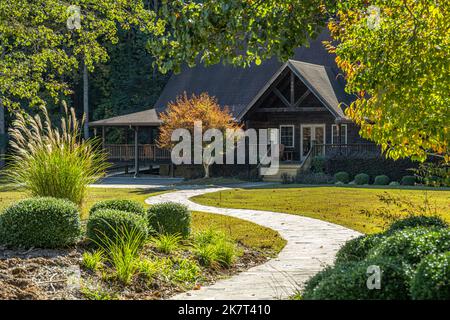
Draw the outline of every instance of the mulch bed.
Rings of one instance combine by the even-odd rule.
[[[107,298],[112,299],[166,299],[178,293],[192,289],[164,281],[154,281],[150,283],[138,275],[129,286],[125,286],[113,280],[103,280],[101,274],[85,270],[81,266],[83,247],[64,250],[33,249],[29,250],[11,250],[0,247],[0,300],[64,300],[93,298],[87,296],[84,289],[89,288],[100,292],[111,293]],[[265,262],[269,259],[267,255],[250,248],[242,247],[243,253],[231,269],[203,269],[201,282],[195,285],[193,289],[212,284],[219,279],[228,277]]]

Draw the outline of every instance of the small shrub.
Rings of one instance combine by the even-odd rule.
[[[315,173],[323,173],[325,169],[326,159],[325,157],[317,156],[319,157],[314,157],[311,162],[311,171]]]
[[[236,260],[238,256],[238,251],[237,247],[235,243],[229,241],[221,240],[222,241],[218,241],[215,245],[215,258],[216,260],[222,267],[229,268],[233,265]]]
[[[439,217],[435,216],[428,216],[421,215],[417,216],[413,216],[403,219],[394,222],[389,228],[387,232],[389,233],[393,233],[399,230],[402,230],[407,228],[422,227],[448,228],[449,227],[448,223]]]
[[[335,273],[335,267],[333,266],[327,266],[306,281],[304,289],[302,293],[298,292],[297,296],[302,298],[298,300],[301,300],[305,298],[312,297],[313,292],[318,285],[326,278],[330,276],[334,271]]]
[[[303,298],[306,300],[368,300],[374,299],[381,300],[390,300],[407,299],[409,291],[409,287],[408,283],[409,279],[408,273],[409,267],[400,260],[390,257],[381,257],[376,259],[360,261],[336,266],[333,269],[324,271],[321,275],[322,279],[316,279],[317,283],[312,290],[305,291]],[[366,287],[368,278],[367,271],[370,265],[380,266],[381,274],[381,288],[370,290]]]
[[[194,247],[194,251],[193,252],[196,258],[202,266],[208,267],[212,267],[215,266],[216,262],[216,253],[215,248],[213,245],[209,244],[205,244],[203,245],[198,245]]]
[[[403,176],[401,180],[401,185],[404,185],[411,186],[415,185],[416,178],[415,176],[407,175],[405,176]]]
[[[210,244],[218,240],[221,240],[226,238],[226,236],[223,232],[219,231],[216,230],[212,228],[208,228],[199,232],[194,235],[194,244],[199,245],[205,245]]]
[[[422,300],[426,299],[439,300],[450,300],[450,252],[446,252],[446,253],[431,255],[424,258],[418,266],[414,277],[412,281],[411,290],[412,299]]]
[[[331,176],[324,173],[317,173],[303,172],[299,172],[297,176],[296,177],[296,182],[300,184],[330,184],[334,182],[334,180]]]
[[[165,281],[169,279],[173,264],[172,260],[168,258],[156,258],[154,259],[145,259],[140,261],[138,269],[140,274],[144,275],[148,280],[152,280],[159,277],[164,278]]]
[[[93,252],[84,252],[83,255],[82,265],[87,269],[92,271],[96,271],[102,268],[102,266],[104,259],[104,254],[101,250],[97,250]]]
[[[290,175],[287,173],[282,173],[281,176],[281,183],[284,184],[290,184],[294,182],[294,178]]]
[[[191,231],[191,215],[189,211],[186,206],[180,204],[168,202],[154,205],[148,209],[148,222],[150,226],[160,234],[180,234],[184,239],[188,237]]]
[[[7,245],[21,247],[29,247],[52,248],[63,247],[75,244],[79,239],[81,232],[81,227],[78,209],[74,203],[62,199],[48,198],[32,198],[19,201],[5,209],[4,213],[0,215],[0,241]]]
[[[369,184],[370,176],[364,173],[360,173],[355,176],[354,180],[357,185],[364,185]]]
[[[350,176],[347,172],[341,171],[342,172],[338,172],[334,175],[334,179],[336,182],[340,182],[345,183],[345,184],[350,182]]]
[[[141,233],[144,240],[147,237],[148,231],[146,219],[136,214],[117,210],[107,209],[101,209],[94,212],[89,218],[87,225],[87,230],[86,234],[89,240],[97,244],[105,237],[114,240],[118,233],[118,231],[125,232],[129,232],[134,229]],[[123,229],[125,230],[118,230]]]
[[[216,231],[212,229],[208,229],[195,235],[194,240],[194,254],[201,265],[208,267],[213,267],[217,265],[228,268],[235,262],[239,254],[239,251],[235,243],[226,237],[224,233]]]
[[[382,242],[383,236],[382,234],[375,234],[373,235],[361,236],[351,240],[347,241],[340,249],[337,253],[335,263],[338,264],[360,261],[364,260],[367,256],[370,250]]]
[[[390,180],[388,176],[384,175],[379,175],[375,177],[374,181],[374,185],[388,185]]]
[[[411,228],[398,231],[390,236],[384,238],[382,242],[371,250],[368,255],[369,258],[382,257],[397,257],[402,259],[408,264],[414,266],[418,264],[424,256],[432,254],[450,251],[450,230],[446,229],[429,229],[420,227],[418,228]]]
[[[176,259],[173,265],[172,279],[176,282],[181,282],[186,284],[195,283],[199,277],[201,272],[200,268],[196,262],[188,259]]]
[[[157,237],[153,238],[152,241],[158,251],[165,254],[169,254],[172,253],[178,249],[181,238],[179,235],[166,234],[162,234]]]
[[[145,210],[144,206],[140,203],[136,201],[121,199],[117,200],[106,200],[97,202],[93,205],[89,211],[90,215],[98,210],[103,209],[110,209],[122,211],[139,214],[143,215],[145,214]]]
[[[400,183],[396,181],[393,181],[389,183],[389,186],[400,186]]]

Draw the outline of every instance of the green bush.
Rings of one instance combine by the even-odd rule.
[[[119,199],[117,200],[107,200],[96,202],[91,208],[89,213],[92,214],[98,210],[103,209],[110,209],[128,212],[145,215],[145,210],[144,206],[140,203],[136,201],[129,200],[123,199]]]
[[[372,248],[381,243],[383,236],[382,234],[376,234],[372,235],[364,235],[348,241],[343,245],[337,253],[335,263],[340,264],[352,262],[361,261],[365,259]]]
[[[324,173],[301,172],[299,172],[295,178],[295,182],[301,184],[330,184],[334,182],[334,181],[333,177]]]
[[[411,186],[415,185],[416,178],[415,176],[407,175],[405,176],[403,176],[401,180],[401,185],[404,185]]]
[[[330,270],[327,270],[322,273],[322,277],[314,287],[310,285],[303,295],[304,300],[358,300],[362,299],[366,300],[377,299],[385,300],[398,299],[407,299],[409,292],[409,277],[408,273],[409,267],[400,260],[392,257],[379,257],[379,258],[339,265]],[[368,276],[367,272],[369,266],[379,266],[381,273],[381,285],[380,289],[367,289]]]
[[[94,243],[99,244],[106,239],[114,240],[117,239],[119,231],[123,233],[130,232],[133,230],[143,235],[144,238],[148,236],[148,231],[147,222],[145,218],[139,215],[128,212],[110,209],[101,209],[94,212],[89,218],[87,225],[87,230],[86,234],[89,240],[93,241]]]
[[[302,298],[307,297],[311,297],[313,292],[318,285],[325,279],[329,277],[333,272],[335,272],[336,267],[332,266],[327,266],[306,281],[304,289],[302,295],[301,293]]]
[[[166,234],[178,234],[184,238],[188,237],[191,231],[191,214],[186,206],[180,204],[169,202],[158,204],[151,206],[148,210],[148,222],[151,227],[159,233]]]
[[[347,172],[341,171],[342,172],[338,172],[334,175],[334,179],[336,182],[349,183],[350,179],[350,175]]]
[[[424,258],[418,266],[411,285],[411,295],[413,299],[422,300],[426,299],[439,300],[450,300],[450,252],[446,252],[446,253],[431,255]]]
[[[418,264],[425,255],[450,251],[450,230],[446,229],[431,229],[420,227],[416,228],[411,228],[398,231],[388,237],[384,238],[382,242],[371,250],[368,255],[369,258],[384,257],[397,257],[402,259],[408,264],[414,266]]]
[[[369,175],[368,175],[364,173],[360,173],[355,176],[354,180],[357,185],[364,185],[368,184],[370,179]]]
[[[408,228],[421,227],[449,228],[448,223],[439,217],[435,216],[425,216],[421,215],[419,216],[414,216],[410,217],[400,220],[394,222],[388,229],[387,233],[391,233]]]
[[[389,177],[385,175],[379,175],[375,177],[374,181],[374,185],[388,185],[390,181]]]
[[[51,248],[64,247],[76,243],[80,236],[81,232],[81,227],[79,213],[76,205],[66,200],[46,197],[41,198],[32,198],[20,201],[5,209],[4,213],[0,217],[0,238],[3,243],[10,246]]]
[[[317,156],[319,157],[314,157],[311,162],[311,171],[315,173],[323,173],[325,168],[326,158],[321,156]]]

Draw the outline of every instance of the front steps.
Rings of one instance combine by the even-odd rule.
[[[293,179],[297,176],[298,169],[299,171],[302,166],[302,163],[280,163],[278,173],[274,175],[270,175],[262,176],[264,182],[280,182],[282,181],[282,177],[283,175],[287,175]]]

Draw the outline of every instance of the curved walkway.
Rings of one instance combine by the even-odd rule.
[[[229,188],[206,188],[194,190],[181,190],[148,198],[145,203],[154,204],[169,201],[181,203],[187,205],[190,210],[221,214],[247,220],[272,229],[278,231],[283,238],[287,240],[287,244],[277,257],[261,265],[252,268],[227,279],[221,280],[210,286],[203,287],[199,290],[191,291],[177,295],[173,299],[203,299],[207,300],[232,299],[242,300],[247,299],[280,299],[287,298],[293,294],[295,290],[302,286],[304,282],[328,264],[332,264],[336,252],[344,242],[361,234],[341,226],[310,218],[295,215],[273,212],[253,210],[220,208],[201,205],[190,201],[189,198],[197,195],[224,190]]]

